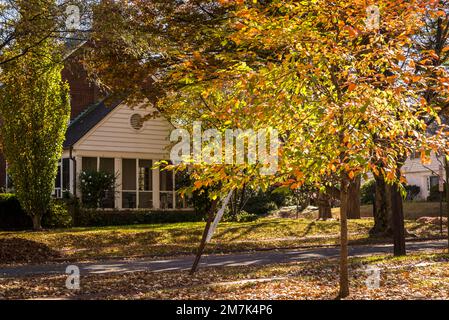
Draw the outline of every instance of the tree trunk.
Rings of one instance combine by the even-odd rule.
[[[360,199],[361,197],[360,191],[361,185],[361,176],[360,176],[350,182],[348,190],[347,215],[348,219],[360,219],[361,217],[360,209],[361,203]]]
[[[348,206],[349,195],[348,190],[349,181],[344,177],[341,182],[340,199],[341,202],[340,211],[341,242],[340,255],[340,283],[339,294],[338,298],[346,298],[349,294],[349,286],[348,263],[348,233],[347,218],[347,214],[346,210]]]
[[[32,216],[33,230],[38,231],[42,230],[41,222],[42,216],[43,215],[37,214],[36,214]]]
[[[404,218],[402,196],[398,185],[391,186],[391,205],[392,213],[391,217],[394,245],[394,256],[401,256],[406,255],[405,239],[405,235]]]
[[[389,214],[390,208],[389,189],[383,177],[379,176],[375,177],[376,184],[375,193],[375,198],[373,208],[374,226],[369,232],[371,236],[382,235],[388,235],[391,230],[389,227]]]
[[[319,215],[318,219],[322,220],[326,220],[332,218],[331,207],[331,200],[330,196],[322,192],[320,192],[318,196],[317,202],[319,210]]]
[[[444,157],[444,162],[446,179],[446,204],[447,216],[448,238],[448,253],[449,251],[449,164],[446,154]]]
[[[230,212],[231,220],[234,221],[238,220],[237,219],[237,195],[238,191],[236,191],[231,197],[230,202],[229,200]]]
[[[206,241],[210,228],[215,216],[218,200],[213,200],[210,208],[209,211],[205,228],[203,232],[202,238],[193,264],[191,268],[190,273],[192,275],[196,272],[199,264],[200,259],[206,245]]]

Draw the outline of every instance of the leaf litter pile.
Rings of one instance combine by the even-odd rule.
[[[65,288],[66,275],[38,276],[18,278],[0,278],[0,299],[164,299],[326,299],[333,299],[337,296],[338,280],[338,260],[321,260],[311,264],[307,262],[260,266],[203,268],[192,277],[186,272],[172,271],[155,273],[147,272],[140,272],[109,274],[82,275],[80,281],[80,290],[69,290]],[[350,278],[351,294],[348,299],[449,299],[449,255],[438,251],[431,253],[412,255],[402,258],[394,258],[390,256],[377,256],[366,258],[351,258]],[[376,268],[380,270],[380,282],[378,288],[368,287],[369,273],[366,268]]]
[[[25,239],[19,238],[13,237],[15,238],[0,238],[0,264],[5,262],[12,263],[42,263],[50,261],[60,257],[61,255],[60,253],[52,249],[48,246],[42,243]]]

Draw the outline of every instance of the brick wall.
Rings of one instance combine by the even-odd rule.
[[[87,107],[97,102],[101,99],[101,93],[97,86],[89,81],[87,78],[87,72],[83,68],[81,64],[74,59],[68,61],[62,73],[63,78],[68,82],[70,86],[71,104],[71,119],[73,119],[83,111]]]

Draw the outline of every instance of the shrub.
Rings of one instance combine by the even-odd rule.
[[[276,197],[279,195],[270,191],[264,192],[260,189],[256,194],[250,196],[246,202],[243,208],[248,213],[260,215],[269,213],[270,211],[277,210],[278,206],[272,197]]]
[[[115,175],[104,171],[98,171],[90,170],[81,172],[79,177],[81,193],[82,193],[82,203],[84,207],[88,208],[92,208],[107,207],[106,203],[111,202],[111,198],[113,199],[114,192],[115,188],[116,179]]]
[[[196,213],[200,213],[209,212],[212,202],[209,197],[209,187],[204,187],[199,190],[192,191],[191,188],[193,186],[194,182],[191,177],[189,173],[185,171],[177,171],[175,180],[176,184],[176,190],[182,190],[186,191],[186,199],[189,205],[194,208]]]
[[[235,216],[230,215],[229,209],[225,214],[223,218],[223,221],[226,222],[251,222],[256,220],[260,217],[258,215],[249,213],[245,211],[242,211]]]
[[[68,228],[73,226],[73,220],[65,202],[61,200],[53,200],[50,206],[50,211],[44,215],[42,223],[45,228]]]
[[[268,197],[270,201],[275,203],[277,207],[288,206],[295,205],[295,196],[292,190],[289,189],[283,192],[274,192],[275,189],[271,191],[267,191],[269,192]]]
[[[190,201],[196,213],[199,214],[203,212],[209,212],[212,204],[212,202],[209,197],[209,192],[208,188],[205,188],[201,190],[196,190],[192,193]]]
[[[273,202],[263,201],[258,201],[258,198],[253,198],[249,199],[244,207],[244,210],[249,213],[260,215],[266,214],[270,212],[271,211],[276,210],[278,209],[277,205]]]
[[[365,182],[361,187],[361,204],[365,205],[368,204],[373,204],[375,200],[375,190],[376,184],[374,179]]]

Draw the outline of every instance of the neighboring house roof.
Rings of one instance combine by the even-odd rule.
[[[120,100],[115,102],[110,105],[107,105],[102,101],[91,106],[87,108],[74,119],[70,124],[67,130],[66,134],[66,138],[63,145],[64,148],[69,148],[77,142],[86,134],[93,128],[104,118],[118,106],[121,104],[122,100]]]

